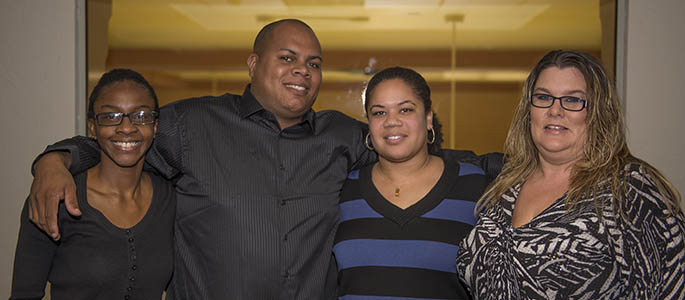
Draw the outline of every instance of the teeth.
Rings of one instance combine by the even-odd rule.
[[[123,148],[132,148],[139,144],[141,142],[113,142],[114,145]]]
[[[390,136],[386,138],[389,140],[396,140],[400,138],[400,136]]]
[[[305,87],[297,85],[288,84],[287,86],[286,84],[286,87],[298,90],[299,91],[304,91],[305,89]]]
[[[549,125],[547,126],[546,127],[553,130],[560,130],[565,129],[565,127],[556,125]]]

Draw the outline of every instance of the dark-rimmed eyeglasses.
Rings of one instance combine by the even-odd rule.
[[[115,112],[108,112],[96,114],[95,117],[96,123],[101,126],[113,126],[120,125],[122,122],[124,117],[128,117],[131,124],[136,125],[146,125],[154,123],[155,120],[158,114],[156,111],[138,111],[129,113]]]
[[[539,108],[549,108],[554,104],[555,100],[559,100],[562,108],[569,111],[582,111],[586,106],[586,100],[578,97],[570,96],[555,97],[551,95],[547,94],[538,93],[532,95],[530,100],[532,105]]]

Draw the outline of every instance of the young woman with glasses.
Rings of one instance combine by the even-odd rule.
[[[102,76],[89,98],[88,136],[96,140],[101,150],[101,159],[97,166],[74,176],[81,216],[69,215],[62,203],[59,212],[60,239],[56,242],[30,222],[28,205],[24,207],[15,259],[11,299],[42,299],[47,281],[51,283],[51,299],[160,299],[173,271],[173,225],[176,204],[174,188],[160,177],[143,171],[144,156],[153,142],[157,126],[158,101],[154,91],[147,81],[137,72],[125,69],[115,69]]]
[[[505,143],[505,163],[501,173],[478,202],[479,219],[473,231],[462,242],[456,265],[460,275],[475,299],[683,299],[685,295],[685,218],[680,208],[680,194],[658,170],[630,153],[626,142],[624,118],[614,87],[600,63],[589,55],[580,52],[559,50],[550,52],[539,61],[526,81],[523,94]]]

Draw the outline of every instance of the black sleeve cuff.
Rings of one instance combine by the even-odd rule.
[[[71,161],[69,168],[70,174],[77,174],[87,170],[100,162],[100,150],[96,140],[82,136],[76,136],[72,138],[63,140],[48,146],[33,162],[31,168],[31,173],[35,176],[35,171],[34,167],[37,161],[41,159],[47,153],[58,151],[69,152]]]

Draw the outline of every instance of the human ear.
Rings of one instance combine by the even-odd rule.
[[[427,128],[425,129],[430,130],[433,126],[433,112],[431,109],[426,115],[426,124]]]
[[[259,56],[255,53],[252,53],[248,56],[247,63],[249,75],[252,78],[254,78],[254,73]]]
[[[87,124],[88,133],[88,137],[90,137],[96,139],[97,139],[96,131],[96,127],[95,123],[93,119],[88,119]]]

